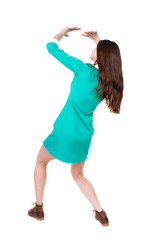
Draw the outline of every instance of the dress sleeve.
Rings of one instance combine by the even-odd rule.
[[[84,62],[77,58],[66,53],[64,50],[60,49],[58,45],[59,43],[58,39],[54,38],[51,38],[47,44],[46,43],[46,47],[49,53],[52,55],[59,61],[68,68],[72,71],[77,74],[79,74],[87,69],[87,64],[84,63]]]

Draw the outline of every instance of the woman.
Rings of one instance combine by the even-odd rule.
[[[52,132],[47,136],[42,145],[37,157],[34,175],[36,198],[35,206],[28,211],[28,215],[42,221],[44,219],[43,202],[43,194],[46,181],[46,167],[49,162],[54,159],[57,159],[67,163],[71,163],[71,172],[74,179],[82,192],[94,207],[95,217],[103,226],[109,225],[109,221],[105,211],[104,211],[99,202],[95,191],[92,185],[84,175],[83,172],[84,165],[86,161],[92,137],[94,133],[93,122],[93,113],[98,104],[105,99],[107,106],[111,112],[119,114],[123,91],[123,83],[122,68],[120,52],[118,45],[116,43],[109,40],[100,40],[97,31],[85,32],[85,34],[81,34],[81,36],[85,36],[94,40],[97,45],[93,50],[90,59],[95,62],[93,65],[89,63],[85,63],[79,59],[66,53],[57,46],[63,36],[69,37],[68,32],[76,30],[80,30],[80,28],[74,27],[66,27],[59,33],[52,38],[46,45],[48,52],[52,55],[65,66],[75,73],[70,86],[70,92],[65,105],[54,123]]]

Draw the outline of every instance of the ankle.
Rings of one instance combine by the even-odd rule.
[[[36,203],[38,206],[42,206],[44,204],[40,202],[36,202]]]
[[[96,211],[101,212],[102,212],[103,208],[99,208],[95,209]]]

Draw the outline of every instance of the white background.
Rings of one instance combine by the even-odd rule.
[[[48,239],[57,240],[62,239],[66,240],[83,239],[99,239],[104,240],[112,239],[116,240],[135,239],[140,239],[144,240],[148,238],[147,227],[148,202],[147,191],[147,165],[148,156],[147,152],[148,132],[147,126],[148,118],[147,96],[148,88],[147,65],[148,44],[146,18],[147,10],[145,1],[100,1],[96,0],[86,1],[21,1],[1,1],[0,8],[1,35],[0,40],[0,64],[1,68],[0,75],[0,96],[1,110],[0,139],[1,143],[0,158],[1,162],[0,183],[0,209],[1,229],[0,234],[3,240],[12,238],[19,239]],[[109,39],[117,43],[121,52],[124,80],[124,94],[119,115],[110,113],[105,102],[99,104],[94,114],[94,133],[88,157],[84,169],[84,174],[93,185],[101,205],[107,213],[110,223],[109,227],[104,227],[96,220],[92,214],[93,207],[80,190],[72,178],[70,170],[71,164],[65,163],[56,159],[47,165],[47,181],[44,193],[44,203],[45,221],[39,221],[27,215],[28,209],[32,208],[35,197],[33,173],[37,155],[43,141],[52,130],[53,123],[64,105],[70,90],[70,84],[73,77],[73,73],[49,54],[46,48],[46,43],[66,26],[77,26],[83,30],[69,33],[69,37],[63,37],[58,46],[68,53],[86,62],[93,63],[90,59],[91,52],[96,44],[90,39],[80,36],[84,31],[97,30],[101,39]]]

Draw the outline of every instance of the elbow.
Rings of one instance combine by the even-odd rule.
[[[46,47],[49,53],[50,52],[51,53],[57,49],[57,45],[56,44],[52,42],[48,42],[46,45]]]
[[[46,47],[48,51],[49,53],[50,51],[50,44],[48,43],[47,42]]]

